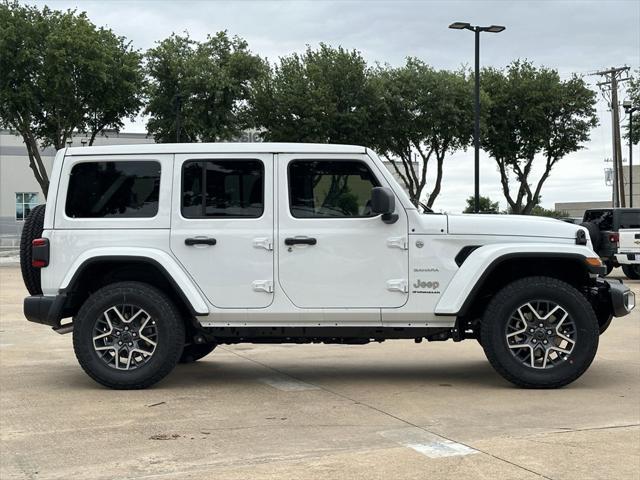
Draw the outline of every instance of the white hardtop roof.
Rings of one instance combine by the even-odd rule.
[[[250,143],[221,142],[217,143],[173,143],[151,144],[105,145],[86,147],[70,147],[66,149],[65,156],[96,155],[139,154],[204,154],[209,153],[213,154],[220,153],[320,153],[357,154],[366,152],[366,148],[362,146],[330,144],[298,143],[276,143],[258,142]]]

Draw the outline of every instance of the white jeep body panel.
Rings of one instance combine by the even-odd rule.
[[[420,214],[384,165],[372,151],[358,146],[265,143],[221,144],[167,144],[108,147],[70,148],[57,153],[51,177],[50,202],[46,210],[44,236],[50,240],[51,262],[42,272],[43,293],[51,297],[67,287],[85,262],[114,257],[146,258],[162,266],[180,289],[202,326],[402,326],[443,327],[455,325],[455,316],[491,264],[502,257],[514,254],[534,255],[559,254],[596,257],[590,246],[576,245],[577,226],[555,220],[516,216]],[[388,224],[376,217],[348,218],[295,218],[290,213],[287,168],[290,161],[306,159],[365,162],[381,185],[394,191],[397,222]],[[67,218],[65,204],[70,171],[79,162],[144,159],[157,161],[161,168],[159,210],[153,218]],[[181,167],[187,160],[214,159],[257,159],[265,165],[264,212],[260,218],[183,218],[181,210]],[[218,242],[212,246],[185,246],[186,238],[213,237]],[[285,246],[286,237],[314,237],[318,244]],[[459,267],[454,260],[463,247],[478,247]]]
[[[640,264],[640,229],[619,229],[619,243],[618,252],[616,255],[616,259],[620,265],[635,265]]]

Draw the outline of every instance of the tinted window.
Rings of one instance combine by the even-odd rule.
[[[312,161],[301,160],[291,162],[289,166],[289,176],[291,212],[294,217],[301,218],[360,217],[374,216],[370,208],[371,189],[380,185],[365,163],[358,161]]]
[[[640,212],[621,212],[620,219],[620,227],[618,227],[622,229],[635,228],[640,228]]]
[[[182,215],[187,218],[218,217],[226,217],[257,218],[262,215],[264,208],[264,167],[261,161],[253,160],[208,160],[186,162],[183,167],[182,186]]]
[[[613,214],[612,210],[590,210],[585,213],[583,221],[587,222],[593,222],[602,231],[609,231],[613,229]]]
[[[160,163],[153,161],[109,161],[107,162],[90,162],[77,164],[72,168],[67,195],[66,208],[66,216],[74,218],[105,218],[152,217],[157,214],[158,208],[160,177]]]

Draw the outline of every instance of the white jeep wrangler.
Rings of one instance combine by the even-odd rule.
[[[448,215],[419,212],[374,152],[359,146],[299,144],[173,144],[72,148],[59,151],[54,162],[47,206],[36,207],[25,224],[21,250],[23,277],[31,295],[23,301],[26,319],[51,326],[59,333],[73,332],[74,350],[81,366],[95,380],[114,389],[146,388],[166,376],[179,361],[194,361],[210,353],[218,344],[304,342],[362,344],[389,339],[440,340],[478,339],[493,367],[506,379],[522,387],[554,388],[571,383],[587,369],[595,356],[599,337],[614,317],[625,315],[634,307],[635,297],[626,286],[597,277],[605,271],[584,228],[551,219],[505,215]]]

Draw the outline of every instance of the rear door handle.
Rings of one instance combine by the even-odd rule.
[[[201,245],[209,245],[211,246],[216,245],[217,242],[215,238],[197,237],[193,238],[186,238],[184,243],[188,246]]]
[[[285,245],[290,246],[299,244],[300,245],[315,245],[317,244],[317,240],[316,238],[308,237],[288,237],[290,238],[285,238]]]

